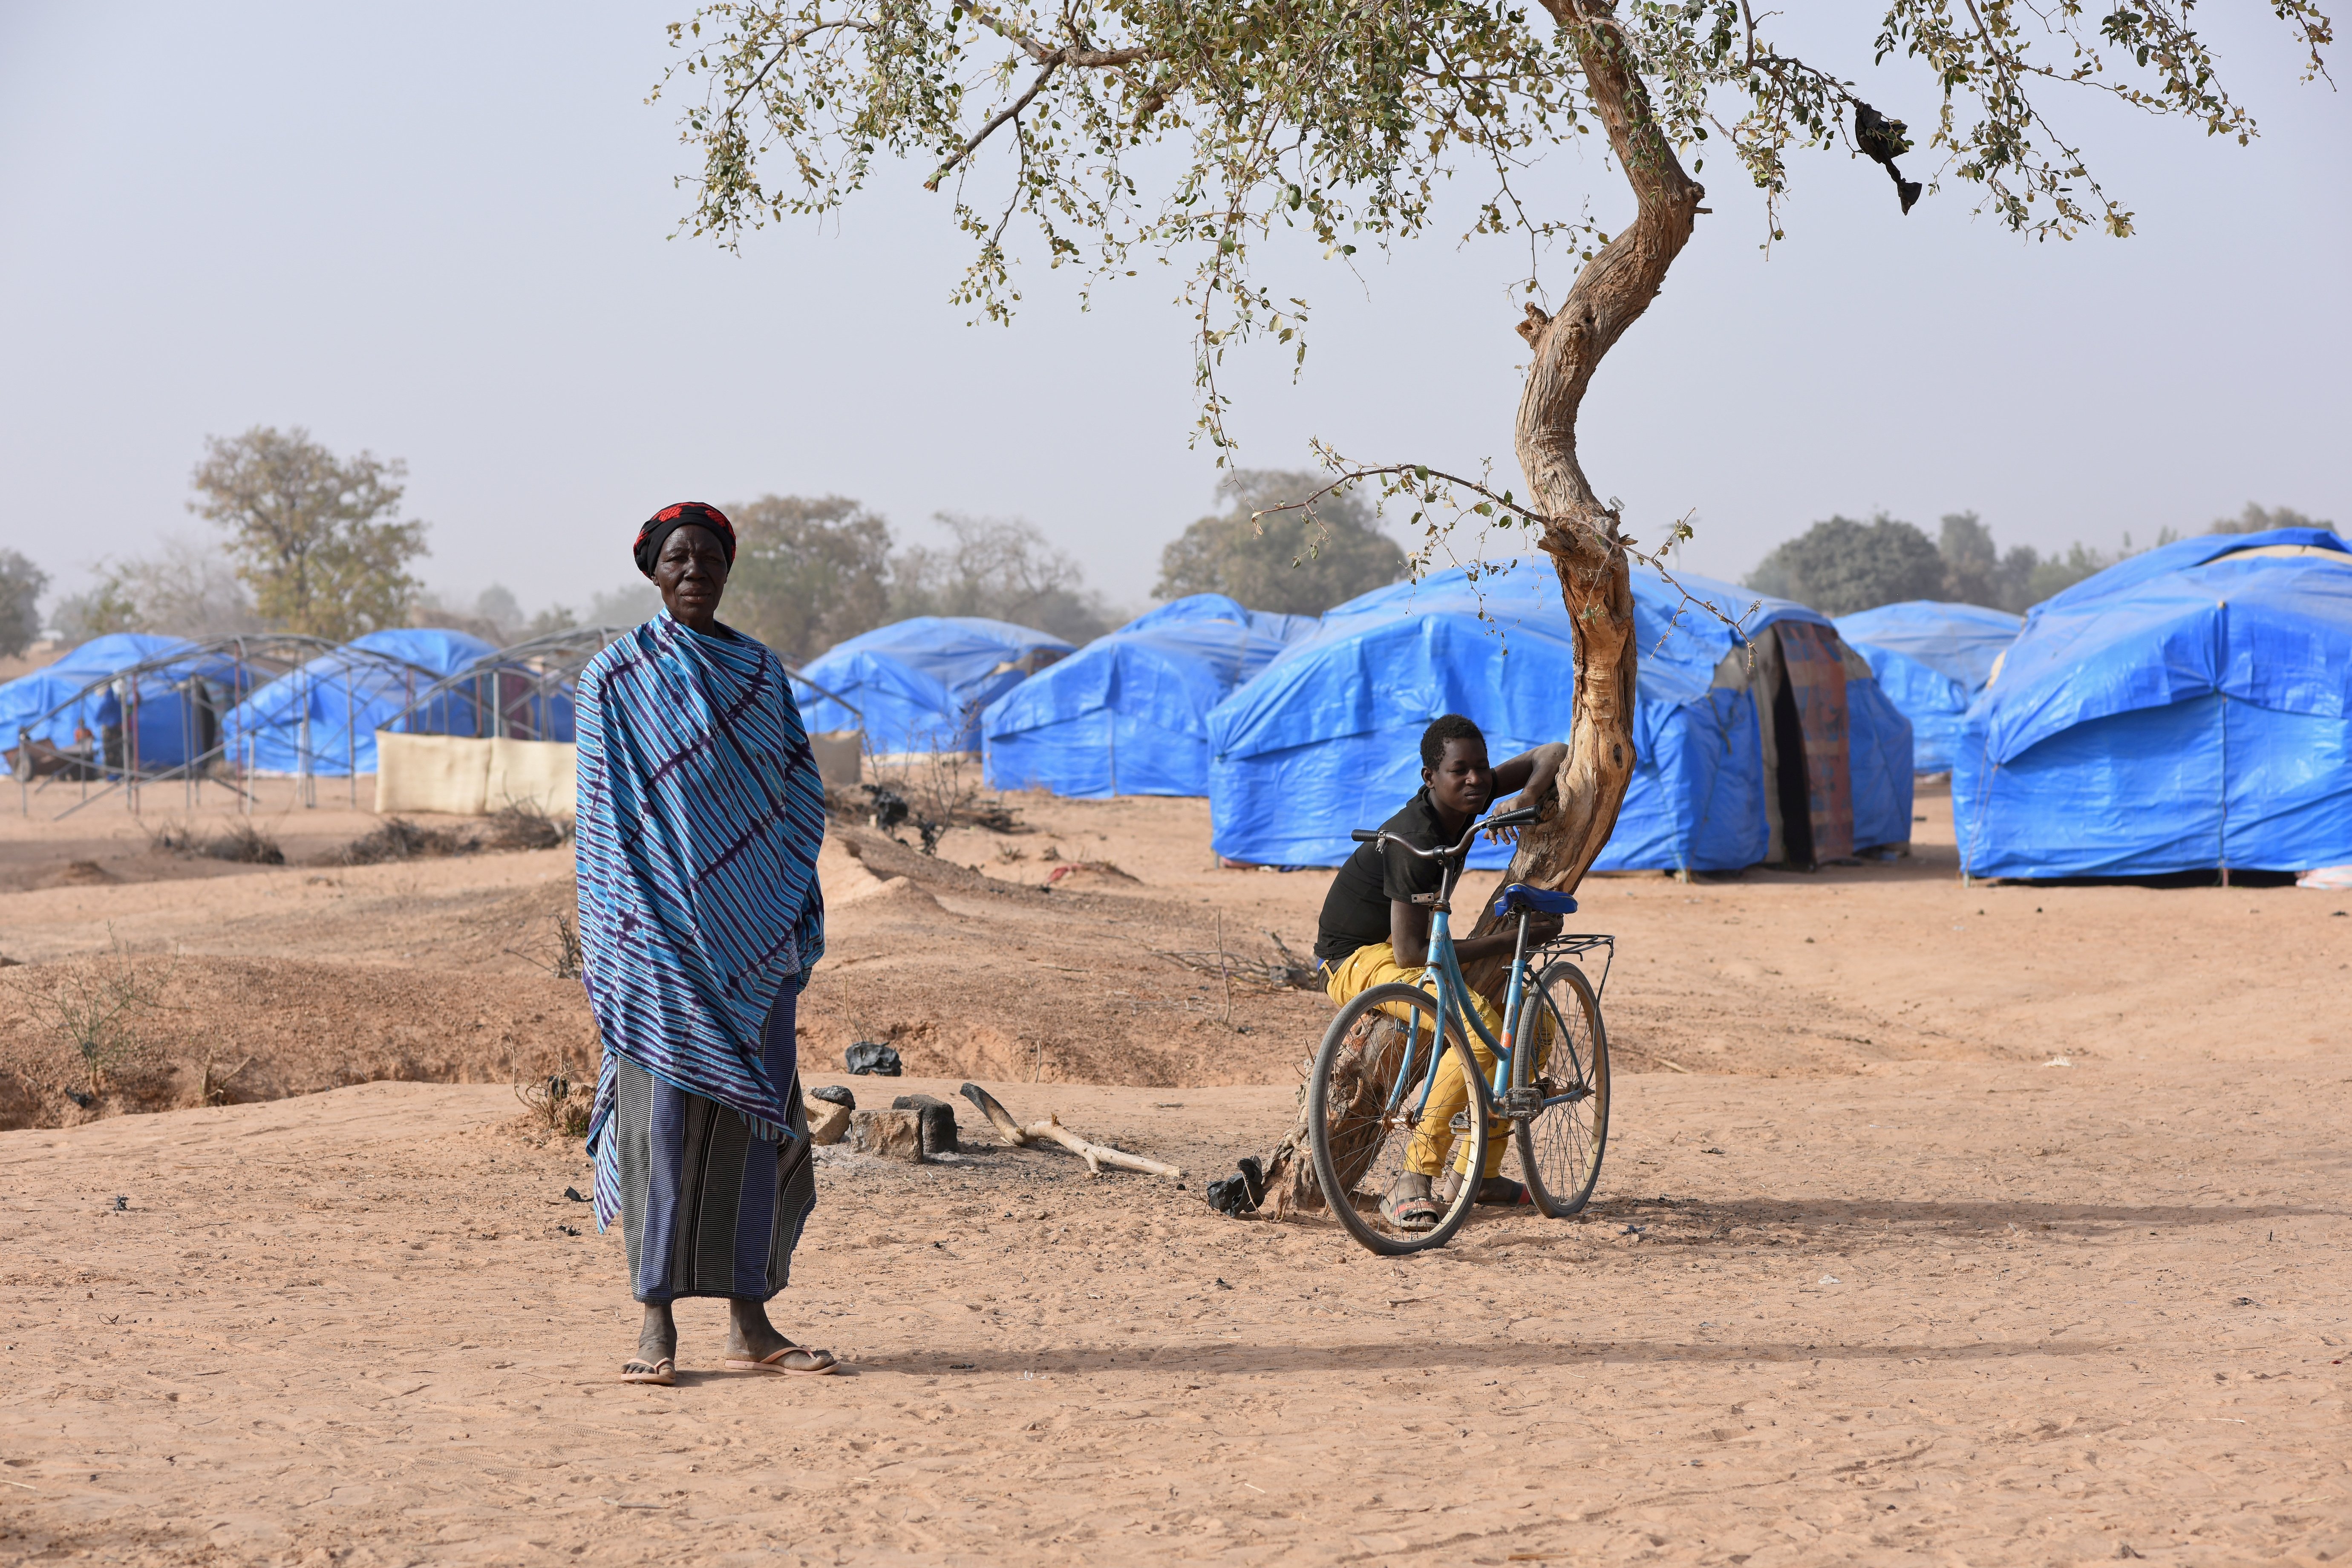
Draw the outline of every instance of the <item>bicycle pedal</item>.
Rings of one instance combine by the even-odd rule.
[[[1454,1114],[1450,1121],[1449,1127],[1453,1132],[1463,1133],[1468,1131],[1470,1124],[1467,1110]]]
[[[1539,1088],[1530,1086],[1513,1088],[1506,1091],[1502,1098],[1501,1111],[1506,1118],[1516,1121],[1529,1121],[1541,1112],[1544,1097]]]

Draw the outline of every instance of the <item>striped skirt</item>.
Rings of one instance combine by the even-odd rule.
[[[640,1303],[663,1303],[683,1297],[725,1297],[767,1300],[788,1284],[791,1256],[815,1200],[810,1142],[796,1071],[795,995],[783,994],[768,1017],[764,1039],[767,1067],[784,1091],[790,1137],[782,1144],[754,1136],[743,1119],[715,1102],[655,1078],[625,1058],[618,1061],[612,1129],[619,1171],[624,1233],[634,1296]]]

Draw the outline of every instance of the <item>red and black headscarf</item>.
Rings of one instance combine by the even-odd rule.
[[[654,574],[654,566],[668,536],[677,528],[690,523],[709,530],[719,539],[730,568],[735,560],[737,546],[735,532],[729,519],[716,508],[701,502],[680,502],[664,508],[640,526],[634,547],[634,557],[641,574],[650,579]]]

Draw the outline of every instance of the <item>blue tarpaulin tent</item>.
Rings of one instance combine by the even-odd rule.
[[[1914,770],[1922,773],[1949,772],[1963,716],[1990,677],[1995,662],[2024,625],[2022,616],[1975,605],[1920,600],[1888,605],[1837,618],[1834,623],[1845,642],[1866,658],[1883,691],[1913,723]]]
[[[2296,870],[2352,861],[2352,548],[2329,530],[2301,528],[2189,539],[2133,557],[2037,605],[1965,721],[1952,785],[1963,867],[1976,875],[2025,878],[2150,875],[2221,868]]]
[[[1328,612],[1316,636],[1291,647],[1211,714],[1213,845],[1227,859],[1266,864],[1335,865],[1353,849],[1349,830],[1381,823],[1419,788],[1418,738],[1430,719],[1454,710],[1480,723],[1496,761],[1570,733],[1573,674],[1571,632],[1556,578],[1548,567],[1525,564],[1474,585],[1457,577],[1379,589]],[[1798,627],[1844,672],[1834,710],[1849,770],[1832,784],[1850,792],[1853,843],[1866,846],[1908,840],[1911,781],[1908,725],[1878,690],[1858,657],[1843,659],[1827,619],[1802,605],[1768,598],[1746,626],[1761,656],[1755,669],[1727,627],[1643,568],[1633,575],[1641,656],[1633,724],[1638,768],[1599,868],[1730,870],[1770,857],[1780,801],[1765,755],[1773,692],[1785,626]],[[1728,584],[1684,575],[1689,591],[1738,617],[1759,595]],[[1472,865],[1501,866],[1508,851],[1482,845]]]
[[[136,735],[122,736],[123,706],[118,682],[87,689],[127,669],[196,647],[181,637],[117,632],[84,642],[47,667],[0,687],[0,750],[13,750],[20,735],[69,751],[77,748],[77,733],[88,733],[93,752],[102,745],[106,765],[120,769],[133,757],[145,771],[180,766],[212,744],[220,708],[235,698],[236,668],[226,659],[197,657],[142,673],[136,685]],[[190,689],[190,677],[202,677],[205,686]]]
[[[854,714],[806,685],[794,685],[805,721],[811,731],[864,729],[868,748],[881,755],[932,752],[969,752],[980,750],[980,714],[989,704],[1029,676],[1072,652],[1072,645],[1044,631],[977,616],[922,616],[898,622],[843,641],[806,666],[803,672],[813,686],[839,695],[858,710]]]
[[[444,629],[396,628],[369,633],[260,687],[228,713],[223,726],[227,756],[235,763],[265,773],[302,773],[336,777],[372,773],[376,767],[374,731],[395,721],[427,688],[493,652],[489,645],[465,633]],[[420,732],[452,732],[446,719],[413,722]]]
[[[1093,642],[998,699],[982,716],[986,784],[999,789],[1042,788],[1065,796],[1097,798],[1121,795],[1205,795],[1208,792],[1207,714],[1235,687],[1257,674],[1283,647],[1316,631],[1315,618],[1250,611],[1226,595],[1203,594],[1178,599]]]

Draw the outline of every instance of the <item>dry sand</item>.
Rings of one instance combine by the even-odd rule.
[[[1186,1165],[1186,1185],[1085,1173],[1066,1155],[995,1150],[919,1169],[832,1152],[779,1324],[851,1358],[853,1376],[767,1380],[717,1371],[720,1308],[682,1307],[684,1381],[667,1391],[610,1382],[635,1333],[616,1237],[594,1233],[577,1147],[529,1138],[508,1082],[587,1048],[576,989],[532,966],[571,889],[562,852],[355,868],[231,867],[155,856],[119,807],[0,824],[1,976],[1,1040],[20,1071],[52,1055],[27,997],[112,934],[186,980],[151,1101],[184,1100],[198,1048],[252,1056],[239,1104],[132,1115],[21,1089],[0,1163],[12,1246],[0,1275],[12,1396],[0,1419],[0,1560],[176,1562],[1829,1563],[2334,1562],[2352,1551],[2345,1197],[2352,901],[2309,890],[1961,887],[1939,801],[1922,796],[1918,855],[1896,866],[1704,883],[1596,879],[1577,924],[1620,936],[1606,1001],[1621,1075],[1601,1199],[1578,1223],[1486,1212],[1439,1255],[1378,1261],[1324,1223],[1231,1222],[1201,1205],[1201,1182],[1279,1135],[1327,1005],[1309,994],[1222,986],[1157,952],[1308,937],[1326,877],[1217,868],[1199,802],[1023,803],[1024,835],[951,834],[930,861],[859,830],[826,855],[832,952],[807,1000],[803,1056],[815,1082],[852,1037],[894,1038],[920,1079],[846,1080],[866,1099],[981,1077],[1013,1107]],[[270,818],[295,859],[313,859],[373,822],[324,807]],[[1050,866],[1086,859],[1135,879],[1090,873],[1039,891]]]

